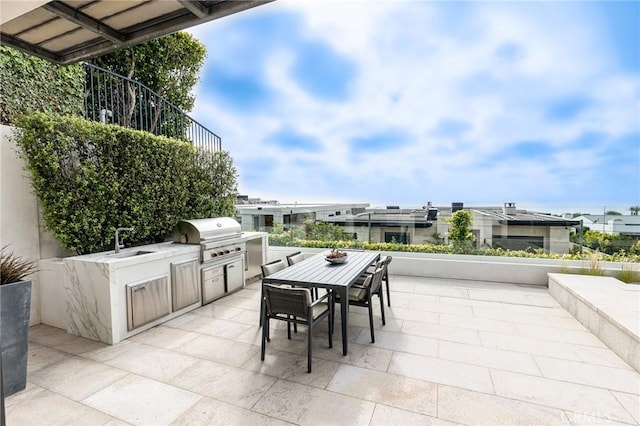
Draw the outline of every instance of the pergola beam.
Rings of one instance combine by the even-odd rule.
[[[178,2],[184,6],[188,10],[199,18],[203,18],[209,14],[209,9],[201,4],[200,1],[195,0],[178,0]]]
[[[80,26],[105,38],[115,43],[121,43],[126,41],[126,37],[112,28],[78,10],[75,9],[59,1],[54,1],[41,6],[46,10],[56,15],[73,22]]]
[[[2,33],[0,37],[2,44],[22,51],[31,55],[34,55],[48,60],[55,63],[60,63],[62,59],[60,56],[53,53],[48,50],[42,48],[25,42],[11,35]]]

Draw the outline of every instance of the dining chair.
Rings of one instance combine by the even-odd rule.
[[[290,266],[301,261],[305,259],[305,255],[300,251],[293,253],[286,256],[287,262],[289,266]]]
[[[281,259],[277,259],[277,260],[261,265],[262,276],[266,277],[286,268],[287,264]],[[261,303],[261,307],[259,323],[261,327],[263,324],[263,320],[262,301]],[[264,297],[264,282],[261,287],[261,302]],[[297,332],[297,326],[296,329]]]
[[[311,291],[306,288],[300,288],[288,287],[270,284],[264,284],[264,292],[262,318],[263,325],[261,351],[261,360],[264,361],[266,350],[266,342],[270,340],[269,320],[273,319],[287,322],[287,338],[291,340],[291,323],[307,325],[308,336],[307,341],[308,373],[312,372],[312,340],[313,330],[324,318],[328,318],[328,330],[329,348],[333,348],[333,311],[334,305],[331,291],[312,302]]]
[[[265,277],[273,274],[274,273],[284,269],[288,266],[287,265],[282,259],[277,259],[277,260],[264,264],[261,265],[261,269],[263,277]]]
[[[383,269],[382,262],[378,262],[378,266],[373,274],[365,273],[363,283],[356,283],[349,288],[348,299],[349,305],[364,307],[368,307],[371,342],[375,343],[372,296],[377,295],[380,301],[382,324],[386,325],[384,309],[384,297],[381,282],[382,284]],[[336,292],[334,296],[334,302],[344,303]]]
[[[305,255],[300,251],[298,251],[293,253],[286,256],[287,262],[289,266],[291,266],[304,260],[305,260]],[[314,288],[313,291],[314,299],[318,298],[319,291],[318,293],[318,288]]]

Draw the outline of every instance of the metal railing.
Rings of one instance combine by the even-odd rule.
[[[209,130],[166,99],[143,84],[137,81],[89,63],[83,63],[85,74],[84,104],[85,118],[89,120],[118,125],[148,132],[159,135],[192,142],[196,146],[212,152],[221,150],[221,138]]]

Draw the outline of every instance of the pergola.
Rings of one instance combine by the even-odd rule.
[[[0,43],[59,64],[67,64],[102,55],[118,49],[130,46],[267,3],[274,0],[74,0],[54,1],[32,0],[0,0]]]

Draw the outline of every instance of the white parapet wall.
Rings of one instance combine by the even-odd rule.
[[[36,197],[33,195],[28,172],[24,170],[24,162],[18,157],[17,148],[12,139],[16,128],[0,124],[0,246],[9,246],[7,250],[24,259],[38,261],[40,258],[38,218],[38,209]],[[31,276],[32,282],[32,294],[30,320],[31,325],[40,324],[40,283],[38,271]]]
[[[637,371],[640,372],[640,284],[626,284],[612,277],[592,276],[550,273],[548,277],[549,283],[549,292],[558,302],[562,306],[605,344]]]
[[[18,128],[0,124],[0,247],[8,246],[8,250],[25,259],[35,260],[38,265],[38,271],[32,275],[32,294],[30,318],[30,326],[43,322],[50,325],[59,326],[60,322],[56,319],[65,312],[59,312],[59,306],[53,306],[49,296],[60,290],[60,281],[58,267],[59,258],[70,255],[51,234],[43,228],[37,199],[32,188],[30,175],[23,160],[18,155],[19,150],[12,139]]]
[[[401,252],[384,252],[381,254],[392,256],[393,260],[389,267],[390,273],[397,275],[420,276],[439,278],[474,280],[545,286],[548,285],[548,273],[561,272],[573,272],[578,273],[589,265],[584,261],[569,261],[550,259],[524,258],[489,256],[434,254]],[[280,258],[285,260],[286,255],[298,251],[311,255],[321,252],[327,252],[331,249],[322,249],[269,246],[267,257],[269,262]],[[601,262],[600,267],[606,275],[613,275],[621,271],[621,265],[613,262]]]

